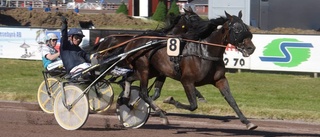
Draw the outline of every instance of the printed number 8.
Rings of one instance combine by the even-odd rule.
[[[177,42],[176,39],[171,39],[170,42],[169,48],[171,51],[175,51],[177,48],[177,44],[176,46]]]

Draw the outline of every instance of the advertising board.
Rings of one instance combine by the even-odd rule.
[[[250,69],[255,70],[261,70],[282,71],[305,72],[320,72],[320,68],[319,64],[320,60],[320,36],[314,35],[273,35],[255,34],[253,37],[253,41],[256,47],[254,54],[250,57],[251,59],[251,63]]]
[[[0,58],[7,58],[22,59],[41,60],[41,48],[42,46],[46,46],[45,42],[46,40],[46,35],[49,33],[55,33],[58,37],[62,37],[61,36],[60,30],[39,29],[37,28],[0,28]],[[89,44],[89,30],[83,30],[83,32],[85,36],[80,46],[87,45]],[[59,38],[57,45],[57,50],[60,45],[60,40]]]
[[[304,72],[320,73],[320,69],[319,65],[320,59],[320,36],[316,35],[287,35],[265,34],[253,34],[253,38],[252,40],[256,47],[255,52],[249,57],[243,57],[241,52],[238,51],[235,47],[230,44],[226,47],[223,60],[227,68],[238,69],[260,70],[273,71]],[[0,58],[26,59],[37,60],[41,60],[41,46],[45,46],[46,33],[56,33],[60,38],[61,34],[59,29],[55,30],[32,28],[0,28]],[[139,34],[143,32],[139,31],[128,31],[124,30],[120,31],[112,30],[82,30],[85,36],[80,46],[94,46],[104,37],[113,34],[121,34],[125,33],[132,34]],[[60,45],[60,41],[58,41],[58,46]]]

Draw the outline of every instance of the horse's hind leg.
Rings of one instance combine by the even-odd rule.
[[[199,102],[206,102],[206,101],[202,94],[196,89],[195,90],[196,97],[197,97]]]
[[[166,79],[166,77],[164,76],[158,76],[157,78],[156,76],[154,90],[154,94],[151,96],[153,100],[155,100],[159,98],[160,97],[162,88]],[[200,102],[206,102],[206,101],[202,94],[196,89],[195,88],[195,92],[196,96]]]
[[[226,78],[222,78],[222,79],[216,82],[215,85],[220,91],[222,95],[223,95],[225,99],[228,103],[233,109],[236,113],[240,119],[241,122],[246,125],[249,130],[253,130],[257,128],[258,126],[255,125],[248,120],[247,119],[243,114],[239,108],[237,104],[230,91],[230,88],[228,82]]]
[[[145,102],[149,104],[151,108],[155,111],[155,113],[159,114],[163,121],[163,124],[168,125],[169,123],[164,111],[154,103],[152,98],[149,96],[147,86],[148,88],[148,77],[147,72],[143,73],[139,73],[141,74],[140,77],[141,75],[140,82],[140,87],[141,91],[140,92],[140,96]]]
[[[182,83],[185,90],[186,95],[190,104],[190,105],[183,104],[178,101],[174,100],[174,98],[172,97],[170,97],[163,101],[165,103],[173,104],[176,108],[186,109],[192,111],[196,110],[197,108],[196,92],[195,94],[196,89],[193,84],[186,84]]]

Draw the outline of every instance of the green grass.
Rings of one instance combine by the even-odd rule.
[[[312,78],[308,75],[273,74],[272,73],[242,72],[240,73],[227,73],[226,75],[229,81],[231,91],[239,106],[242,111],[247,117],[254,118],[279,119],[310,121],[313,122],[320,122],[320,93],[319,88],[320,78]],[[36,97],[39,84],[42,82],[43,78],[41,73],[42,69],[41,61],[18,60],[6,59],[0,59],[0,100],[11,100],[33,102],[37,102]],[[218,90],[218,89],[210,85],[199,87],[197,88],[205,96],[207,103],[198,102],[198,109],[192,112],[185,110],[176,109],[174,106],[162,103],[165,98],[172,95],[175,99],[184,103],[188,103],[186,96],[180,82],[168,78],[163,88],[161,96],[156,102],[163,109],[168,112],[175,112],[201,114],[226,116],[227,115],[235,116],[234,112],[224,99]],[[115,99],[119,95],[120,89],[117,85],[113,85],[115,92]]]

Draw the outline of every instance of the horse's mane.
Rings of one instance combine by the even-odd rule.
[[[207,38],[213,31],[217,30],[217,27],[220,25],[224,24],[227,20],[225,17],[219,17],[219,18],[207,20],[200,20],[195,22],[191,22],[193,23],[188,25],[189,29],[187,33],[183,35],[183,38],[191,39],[195,40],[199,40]]]
[[[217,26],[222,25],[229,20],[225,17],[221,16],[220,17],[208,20],[210,21],[210,22],[217,25]]]
[[[145,35],[152,36],[163,36],[167,35],[167,33],[173,29],[180,19],[181,17],[181,15],[176,16],[172,14],[169,14],[169,17],[168,15],[164,24],[164,26],[162,26],[162,27],[155,30],[148,30],[143,33],[140,35],[138,36],[147,36]]]
[[[177,16],[172,13],[170,13],[166,18],[164,23],[162,27],[160,28],[158,28],[154,30],[148,30],[143,33],[140,35],[139,36],[151,35],[152,36],[163,36],[167,35],[168,32],[172,30],[179,21],[181,19],[181,15],[177,15]]]
[[[177,15],[177,16],[172,13],[171,13],[166,17],[164,25],[161,29],[158,30],[161,31],[164,33],[167,33],[172,30],[179,21],[181,19],[181,15]]]
[[[153,30],[148,30],[144,32],[143,33],[136,36],[134,37],[145,36],[157,36],[161,37],[162,36],[166,36],[166,34],[165,33]]]

